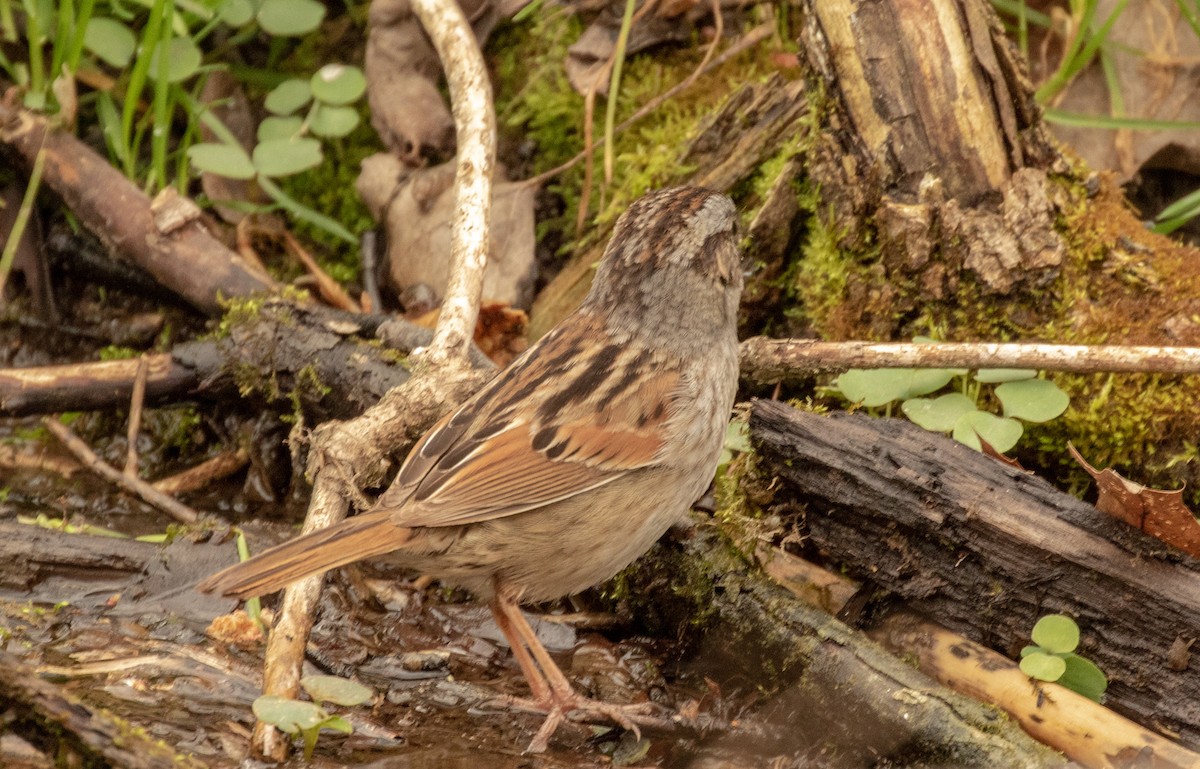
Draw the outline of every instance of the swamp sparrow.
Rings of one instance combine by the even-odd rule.
[[[608,717],[635,731],[642,706],[619,706],[588,699],[575,692],[521,614],[517,602],[543,602],[576,593],[610,578],[647,550],[706,490],[715,472],[736,390],[738,369],[736,326],[742,278],[732,201],[717,192],[685,187],[651,192],[633,203],[618,221],[584,303],[466,402],[430,429],[411,451],[393,483],[369,511],[280,545],[204,580],[198,589],[243,598],[270,593],[298,579],[383,553],[419,572],[462,586],[487,599],[533,694],[520,704],[549,714],[529,750],[543,750],[556,727],[572,710]]]

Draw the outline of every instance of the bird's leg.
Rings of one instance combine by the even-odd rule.
[[[540,702],[549,702],[552,697],[550,686],[542,672],[538,667],[522,639],[515,629],[509,616],[501,607],[499,598],[493,598],[490,605],[497,625],[505,637],[516,660],[530,688],[534,700]]]
[[[508,640],[517,661],[529,683],[533,697],[531,701],[509,700],[512,705],[547,713],[547,718],[528,747],[528,752],[540,752],[546,749],[550,737],[569,713],[578,713],[584,717],[599,718],[613,721],[640,737],[637,721],[650,725],[661,726],[671,723],[659,718],[643,716],[650,704],[618,705],[601,702],[578,694],[540,641],[520,610],[515,600],[502,589],[497,589],[490,605],[500,628]]]

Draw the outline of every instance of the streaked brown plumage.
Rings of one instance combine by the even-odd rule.
[[[675,188],[651,193],[633,203],[617,224],[589,294],[579,308],[468,401],[433,427],[413,448],[393,483],[371,511],[283,544],[204,580],[199,589],[243,598],[272,592],[298,579],[361,559],[386,554],[421,572],[463,586],[488,599],[539,704],[550,716],[530,747],[540,750],[568,710],[596,711],[632,727],[636,714],[577,696],[533,634],[515,604],[544,601],[575,593],[609,578],[648,549],[708,487],[719,455],[737,382],[736,314],[742,283],[733,204],[725,196],[698,188]]]

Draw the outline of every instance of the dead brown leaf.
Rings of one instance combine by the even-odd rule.
[[[501,368],[507,365],[527,348],[528,316],[524,311],[501,303],[492,302],[481,305],[473,340],[484,354]],[[431,329],[435,327],[440,312],[440,308],[409,318],[414,324]]]
[[[1099,57],[1073,81],[1053,106],[1070,113],[1104,116],[1114,114],[1110,77],[1114,80],[1123,100],[1121,116],[1179,122],[1200,120],[1200,100],[1196,99],[1195,65],[1200,58],[1200,41],[1189,25],[1189,20],[1169,3],[1152,2],[1126,7],[1104,40],[1112,71],[1106,72]],[[1200,174],[1200,138],[1195,130],[1185,126],[1168,130],[1138,131],[1049,124],[1055,135],[1078,151],[1092,168],[1116,169],[1124,183],[1145,164]],[[1105,19],[1118,7],[1118,0],[1099,0],[1094,18]],[[1059,62],[1053,56],[1042,63],[1042,78]]]
[[[365,159],[356,188],[374,217],[386,222],[388,249],[388,272],[393,286],[399,295],[419,284],[429,286],[436,298],[423,304],[432,305],[440,301],[450,274],[450,230],[454,210],[453,191],[454,164],[450,163],[426,169],[409,170],[393,155],[381,153]],[[532,186],[498,181],[494,189],[489,255],[484,275],[483,299],[517,307],[528,307],[531,301],[536,268],[535,257],[534,200],[537,191]],[[497,169],[497,180],[503,179],[503,170]]]
[[[1100,471],[1091,466],[1071,444],[1067,445],[1074,459],[1096,480],[1099,493],[1096,508],[1115,517],[1176,548],[1200,558],[1200,525],[1193,514],[1182,502],[1183,489],[1172,491],[1150,489],[1125,478],[1110,468]]]
[[[419,165],[423,158],[448,156],[453,150],[455,142],[454,120],[437,85],[442,71],[437,55],[406,0],[374,0],[370,5],[368,42],[364,56],[364,70],[368,83],[367,95],[372,117],[372,125],[385,145],[410,165]],[[485,40],[501,16],[490,0],[465,0],[460,4],[481,44]]]
[[[1016,458],[1009,457],[999,452],[981,437],[979,439],[981,446],[982,453],[997,460],[1010,467],[1021,470],[1026,470]]]

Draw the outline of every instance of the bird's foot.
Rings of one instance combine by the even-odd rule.
[[[572,691],[568,694],[552,693],[545,698],[535,699],[512,697],[501,698],[498,702],[509,708],[526,712],[545,713],[547,717],[527,748],[527,753],[538,753],[546,750],[550,738],[564,720],[588,723],[601,722],[613,722],[630,731],[640,738],[640,727],[668,729],[675,725],[671,718],[653,714],[656,706],[650,702],[620,705],[590,699]]]

